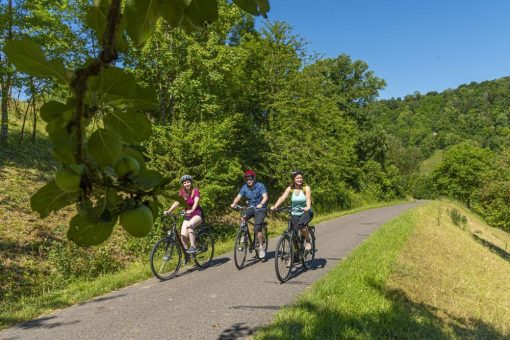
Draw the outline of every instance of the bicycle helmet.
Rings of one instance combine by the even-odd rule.
[[[180,178],[180,182],[181,184],[185,181],[190,181],[192,182],[193,180],[191,175],[184,175]]]
[[[298,175],[301,174],[299,175],[304,175],[304,172],[301,170],[295,170],[290,174],[292,174],[292,178],[293,178]]]
[[[256,173],[252,170],[251,169],[244,172],[244,178],[252,177],[254,178],[256,177]]]

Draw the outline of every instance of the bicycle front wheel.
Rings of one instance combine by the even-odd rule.
[[[244,265],[246,259],[248,244],[248,236],[246,232],[244,230],[240,230],[237,235],[234,246],[234,262],[237,269],[242,269]]]
[[[205,229],[200,231],[197,235],[196,246],[197,252],[195,253],[194,260],[197,266],[201,268],[205,268],[209,266],[211,262],[214,255],[214,241],[212,235],[210,231]]]
[[[163,238],[156,243],[153,248],[150,255],[150,264],[151,270],[154,276],[161,280],[168,280],[175,276],[180,267],[182,254],[181,249],[174,239],[167,238]]]
[[[290,237],[287,235],[283,235],[278,241],[275,253],[275,269],[278,280],[282,283],[289,279],[294,260],[293,257],[293,251]]]

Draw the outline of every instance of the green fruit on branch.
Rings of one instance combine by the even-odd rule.
[[[153,225],[154,221],[152,213],[150,208],[144,205],[141,205],[136,208],[124,211],[120,215],[120,223],[127,232],[133,236],[138,237],[142,237],[147,235],[150,231]]]
[[[136,175],[138,174],[140,170],[140,166],[139,162],[135,159],[129,156],[122,156],[117,162],[115,166],[115,170],[118,176],[121,177],[129,175],[129,174]]]
[[[66,167],[61,169],[56,172],[55,176],[55,180],[56,184],[62,191],[69,192],[75,192],[80,190],[80,185],[81,179],[84,173],[84,169],[82,165],[76,164],[71,164]]]

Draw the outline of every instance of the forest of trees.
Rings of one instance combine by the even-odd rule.
[[[193,174],[204,191],[204,206],[213,213],[222,211],[239,186],[243,169],[252,168],[269,187],[273,197],[288,184],[290,171],[299,167],[305,171],[307,180],[314,189],[315,206],[320,210],[347,208],[362,200],[392,199],[403,196],[404,192],[399,178],[400,170],[389,158],[381,155],[376,134],[371,133],[372,127],[362,113],[366,105],[376,99],[385,82],[374,75],[365,62],[343,55],[330,59],[320,59],[307,49],[306,43],[285,22],[266,22],[257,30],[252,16],[225,2],[219,2],[219,20],[207,29],[189,33],[186,29],[174,28],[166,21],[159,21],[143,46],[130,39],[121,41],[130,47],[123,49],[117,64],[125,69],[102,76],[103,82],[118,75],[126,81],[133,75],[141,86],[156,93],[153,102],[142,109],[153,122],[152,136],[141,145],[149,166],[169,178],[171,190],[175,190],[181,173]],[[5,33],[3,43],[10,39],[30,38],[39,43],[48,57],[63,63],[67,69],[83,63],[87,55],[97,56],[99,43],[91,27],[91,10],[87,8],[87,1],[74,1],[48,7],[45,1],[15,1],[13,8],[3,5],[2,12]],[[69,92],[56,77],[46,77],[42,80],[14,70],[3,54],[3,78],[9,91],[1,98],[7,98],[21,92],[27,103],[33,103],[34,118],[43,103],[42,113],[54,109],[69,98]],[[103,125],[99,119],[90,133],[103,126],[114,125],[105,110],[99,105],[97,118],[106,116]],[[64,137],[55,133],[54,115],[47,114],[50,139],[56,143]],[[69,161],[68,150],[53,149],[59,161]],[[125,146],[139,140],[123,136]],[[43,216],[59,207],[45,207]],[[141,126],[147,126],[142,119],[133,118]],[[107,86],[119,86],[120,81]]]
[[[314,204],[320,211],[347,208],[368,200],[387,200],[412,195],[423,197],[445,195],[461,200],[486,216],[493,215],[479,200],[497,195],[508,206],[504,193],[488,193],[490,186],[475,170],[477,182],[462,181],[463,190],[450,188],[448,165],[452,152],[480,148],[489,170],[497,172],[504,183],[507,179],[497,166],[506,164],[510,130],[508,108],[510,79],[504,78],[479,84],[474,83],[441,93],[415,94],[403,98],[375,101],[385,82],[373,73],[365,62],[342,55],[328,59],[318,58],[285,22],[267,21],[256,27],[254,17],[225,1],[219,1],[217,16],[219,20],[206,30],[173,27],[172,21],[155,20],[143,35],[143,45],[138,40],[141,33],[132,29],[128,9],[126,15],[128,36],[117,34],[116,48],[121,52],[115,64],[125,69],[111,76],[132,77],[146,90],[140,93],[149,103],[141,109],[152,121],[152,128],[141,118],[132,118],[151,138],[123,137],[125,148],[135,142],[144,141],[135,153],[142,151],[149,166],[168,178],[170,190],[175,190],[181,173],[193,174],[204,191],[204,206],[214,214],[223,211],[239,185],[242,170],[254,168],[274,196],[288,184],[290,171],[298,167],[305,171],[307,180],[314,189]],[[10,0],[0,4],[0,45],[5,46],[9,41],[29,38],[40,45],[51,62],[61,62],[68,69],[76,68],[101,51],[101,15],[105,16],[110,1],[98,1],[95,7],[83,0],[61,2]],[[69,91],[58,77],[36,77],[16,70],[3,52],[0,56],[2,99],[2,127],[0,137],[4,144],[7,140],[9,114],[20,110],[23,102],[24,119],[33,119],[33,138],[39,115],[44,116],[44,104],[69,100]],[[438,150],[445,150],[460,143],[470,143],[468,148],[454,147],[443,158],[443,164],[430,176],[418,175],[419,163]],[[97,122],[105,121],[90,130],[90,134],[102,126],[108,128],[115,125],[105,108],[98,108]],[[51,128],[56,124],[48,124],[47,129],[53,142],[60,140]],[[61,150],[53,150],[59,160],[68,160]],[[498,220],[492,223],[508,228],[507,224]],[[59,208],[44,207],[49,212]],[[119,86],[119,82],[107,85]]]
[[[395,137],[407,148],[414,148],[425,158],[440,150],[443,154],[442,160],[430,174],[413,175],[410,193],[417,197],[433,198],[439,196],[445,196],[459,200],[477,212],[491,224],[510,231],[510,152],[510,78],[506,77],[495,80],[459,86],[457,89],[447,90],[441,93],[432,92],[425,95],[415,93],[402,99],[381,100],[371,104],[368,113],[375,125],[383,127],[388,134]]]

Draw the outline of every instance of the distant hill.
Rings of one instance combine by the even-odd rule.
[[[430,92],[424,95],[417,93],[401,98],[377,101],[369,106],[368,113],[375,124],[382,125],[386,131],[400,138],[405,146],[418,146],[426,156],[430,156],[435,149],[442,149],[446,147],[463,141],[470,140],[481,146],[496,150],[510,146],[510,76],[498,79],[479,83],[473,82],[469,84],[460,86],[456,89],[449,89],[440,93]]]

